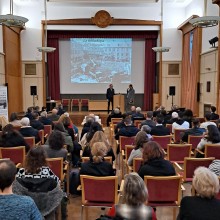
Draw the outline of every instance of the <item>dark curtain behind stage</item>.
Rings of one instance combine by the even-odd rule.
[[[52,99],[56,100],[60,99],[60,87],[59,64],[59,39],[76,38],[124,38],[141,39],[145,39],[145,70],[144,93],[144,99],[143,110],[152,110],[153,106],[153,95],[155,88],[156,82],[155,84],[156,64],[156,53],[152,49],[153,46],[155,48],[158,35],[158,31],[48,31],[48,46],[55,47],[57,48],[54,53],[47,53],[48,65],[48,96],[51,96]]]

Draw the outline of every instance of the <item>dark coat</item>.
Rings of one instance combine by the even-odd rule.
[[[170,135],[170,130],[166,127],[162,126],[164,125],[159,125],[154,127],[153,127],[150,133],[151,135],[160,136],[166,135]]]
[[[23,137],[35,137],[35,143],[39,142],[40,140],[39,133],[38,135],[38,130],[35,129],[30,126],[26,127],[20,127],[22,128],[18,131],[22,134]]]
[[[35,129],[40,130],[44,129],[44,124],[38,120],[33,119],[35,120],[30,121],[30,125]]]
[[[156,176],[169,176],[176,175],[175,170],[171,162],[167,160],[160,158],[162,159],[156,159],[147,161],[144,165],[141,166],[138,172],[139,175],[143,180],[145,175]]]
[[[183,142],[188,142],[188,136],[191,135],[198,136],[203,134],[206,130],[204,128],[194,127],[191,129],[189,129],[185,131],[183,136],[182,139]]]
[[[42,124],[47,125],[53,125],[53,123],[49,118],[43,117],[41,116],[39,120]]]
[[[108,101],[113,101],[113,97],[115,94],[115,92],[113,88],[112,89],[108,88],[106,94],[106,99],[110,100]]]
[[[124,136],[129,137],[136,136],[136,134],[140,131],[137,127],[133,125],[129,125],[129,126],[122,127],[115,136],[115,139],[118,140],[119,140],[119,136]]]

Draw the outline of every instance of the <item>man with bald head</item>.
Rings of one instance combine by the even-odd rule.
[[[52,108],[52,111],[50,115],[48,115],[48,117],[46,118],[48,118],[52,121],[58,121],[60,116],[56,114],[58,113],[58,111],[55,107],[53,110]]]

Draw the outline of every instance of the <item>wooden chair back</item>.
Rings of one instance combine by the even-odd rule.
[[[220,159],[220,144],[206,144],[205,147],[205,158],[210,157],[215,157],[215,159]]]
[[[193,178],[194,172],[197,167],[203,166],[208,168],[211,163],[212,163],[215,158],[214,157],[206,158],[191,158],[185,157],[184,160],[184,171],[183,180],[186,182],[191,182]]]
[[[171,135],[172,133],[172,124],[166,124],[166,126],[169,130]]]
[[[0,147],[0,157],[3,158],[8,158],[16,164],[24,165],[25,157],[25,146],[19,146],[17,147]]]
[[[41,144],[43,145],[44,143],[44,130],[42,129],[43,130],[39,130],[38,132],[40,139]]]
[[[194,150],[198,147],[197,146],[203,137],[202,135],[197,136],[193,135],[189,135],[188,138],[188,144],[192,144],[192,150]]]
[[[49,135],[51,134],[52,130],[52,126],[50,125],[44,125],[44,135],[50,136]]]
[[[170,145],[172,141],[172,137],[174,136],[170,135],[158,136],[153,135],[152,137],[154,142],[155,141],[159,144],[160,144],[161,147],[165,150],[167,150],[167,146],[169,143]]]
[[[190,144],[168,144],[167,147],[167,159],[172,162],[182,163],[183,165],[184,161],[184,158],[187,157],[191,157],[191,151],[192,145]]]
[[[148,205],[153,207],[162,206],[178,206],[180,205],[181,197],[181,184],[182,180],[181,176],[144,176],[144,180],[148,190],[149,196],[148,201]]]
[[[57,177],[60,177],[58,178],[62,181],[64,179],[63,164],[63,158],[61,157],[57,158],[47,158],[46,160],[48,161],[50,169],[52,170]]]
[[[26,142],[30,147],[31,148],[35,147],[36,143],[35,145],[35,137],[24,137],[25,142]]]
[[[174,133],[173,140],[174,138],[174,143],[181,143],[181,140],[184,133],[187,129],[174,129]]]
[[[134,148],[134,146],[132,145],[125,145],[125,160],[127,161],[131,153],[131,152]]]
[[[136,136],[129,137],[123,136],[119,136],[119,142],[120,152],[122,152],[122,150],[125,150],[125,145],[134,145],[135,137]]]
[[[133,158],[133,172],[138,172],[143,162],[143,159],[141,158]]]

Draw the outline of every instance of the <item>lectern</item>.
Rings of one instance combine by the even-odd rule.
[[[119,106],[120,106],[120,110],[123,114],[124,112],[125,107],[124,104],[124,95],[120,94],[116,94],[118,95],[114,95],[113,101],[114,105],[113,107],[114,109]]]

